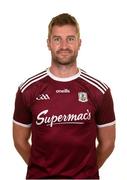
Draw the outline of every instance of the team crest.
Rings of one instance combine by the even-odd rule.
[[[88,101],[88,97],[86,92],[79,92],[78,95],[78,100],[81,102],[87,102]]]

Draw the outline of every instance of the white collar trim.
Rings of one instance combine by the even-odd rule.
[[[72,76],[64,78],[58,77],[51,73],[48,67],[47,72],[47,73],[51,79],[52,77],[52,79],[57,81],[66,82],[71,81],[79,77],[80,77],[81,71],[79,68],[79,72],[76,74]]]

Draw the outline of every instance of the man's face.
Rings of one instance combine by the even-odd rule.
[[[74,26],[70,25],[59,26],[55,25],[53,27],[51,35],[48,40],[48,47],[51,52],[52,58],[52,62],[56,64],[56,63],[62,65],[66,65],[76,63],[76,58],[78,54],[78,50],[79,50],[81,44],[81,40],[80,40],[76,31],[76,28]]]

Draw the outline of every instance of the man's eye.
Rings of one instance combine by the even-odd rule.
[[[59,37],[55,37],[53,40],[54,42],[59,43],[60,42],[60,38]]]
[[[72,42],[75,41],[75,37],[68,37],[67,41],[68,39],[68,42]]]

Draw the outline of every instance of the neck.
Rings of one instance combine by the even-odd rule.
[[[78,73],[79,70],[76,65],[69,66],[65,65],[63,65],[58,67],[53,65],[51,65],[50,70],[51,73],[58,77],[63,78],[69,77],[74,75]]]

